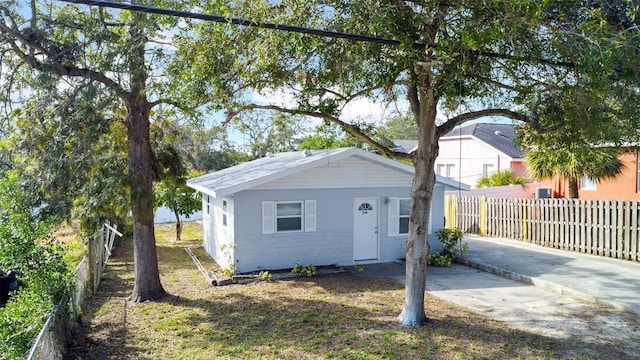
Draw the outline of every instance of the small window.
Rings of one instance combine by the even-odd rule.
[[[493,169],[494,165],[492,164],[483,164],[483,177],[488,177],[492,175],[493,173]]]
[[[436,167],[436,174],[442,176],[444,175],[444,171],[445,165],[443,164],[437,164]]]
[[[206,197],[206,207],[205,214],[208,215],[210,214],[210,198],[208,194]]]
[[[597,185],[596,184],[596,180],[594,179],[589,178],[585,176],[584,175],[581,179],[581,189],[584,190],[596,190]]]
[[[373,210],[373,208],[371,204],[367,203],[363,203],[359,206],[358,210],[362,212],[363,214],[367,214],[368,212]]]
[[[409,219],[411,199],[399,199],[399,217],[398,215],[399,222],[399,234],[409,234]]]
[[[276,204],[276,232],[289,232],[302,231],[303,217],[302,206],[302,202],[281,202]]]
[[[445,176],[449,178],[453,178],[454,174],[455,164],[446,164],[446,174]]]
[[[228,205],[226,200],[223,200],[222,205],[222,224],[223,226],[227,226],[227,225]]]

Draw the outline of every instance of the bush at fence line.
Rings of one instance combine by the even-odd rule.
[[[17,274],[19,285],[17,292],[12,293],[5,307],[0,309],[0,346],[3,358],[10,359],[24,359],[48,316],[67,292],[70,272],[63,259],[63,249],[53,241],[50,235],[56,222],[52,219],[42,219],[32,213],[33,203],[28,193],[18,187],[16,180],[0,179],[0,251],[0,267],[5,271],[14,270]]]

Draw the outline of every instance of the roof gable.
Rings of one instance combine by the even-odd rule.
[[[408,174],[414,174],[414,168],[404,164],[361,149],[353,148],[340,148],[342,149],[317,150],[301,152],[294,152],[278,153],[188,180],[187,185],[199,191],[216,197],[229,195],[241,191],[257,187],[264,184],[314,168],[352,156],[356,156],[394,170]],[[451,179],[437,177],[437,182],[448,187],[458,188],[459,184]]]
[[[524,155],[524,149],[515,143],[516,133],[515,125],[507,124],[478,123],[455,129],[444,136],[440,139],[455,139],[464,136],[472,136],[493,148],[514,159],[522,159]]]

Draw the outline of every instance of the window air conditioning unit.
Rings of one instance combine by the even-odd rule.
[[[535,199],[544,199],[551,198],[551,189],[549,188],[536,188],[535,191]]]

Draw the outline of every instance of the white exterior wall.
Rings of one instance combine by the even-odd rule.
[[[328,189],[316,189],[243,191],[235,195],[237,217],[244,219],[236,227],[235,262],[240,272],[247,272],[262,269],[274,269],[291,268],[295,263],[321,265],[337,264],[342,265],[354,265],[353,244],[353,198],[368,197],[378,197],[378,242],[379,254],[376,262],[388,262],[403,257],[406,247],[407,236],[388,236],[387,224],[388,214],[388,207],[384,202],[385,197],[410,197],[410,187],[399,188]],[[262,216],[261,205],[263,201],[303,201],[316,200],[316,230],[311,232],[304,231],[266,234],[262,233]]]
[[[234,262],[234,254],[235,248],[233,238],[234,240],[234,203],[232,198],[228,198],[218,199],[207,195],[203,195],[203,246],[210,256],[214,258],[223,269],[231,266]],[[223,200],[227,202],[227,226],[223,225]],[[209,207],[207,207],[207,198],[209,201]]]
[[[238,272],[291,268],[295,263],[321,265],[353,265],[354,198],[378,198],[378,258],[368,262],[389,262],[405,256],[408,235],[389,235],[389,203],[386,198],[410,198],[413,175],[383,166],[358,157],[350,157],[337,162],[332,162],[301,173],[267,183],[253,189],[241,191],[226,199],[228,210],[227,227],[222,226],[222,199],[210,198],[212,212],[208,222],[211,226],[210,236],[205,235],[205,247],[223,268],[230,267],[232,260]],[[300,201],[315,200],[315,230],[284,233],[263,233],[262,202]],[[444,185],[435,185],[433,197],[430,229],[432,233],[443,227],[444,207]],[[433,234],[428,237],[433,251],[437,251],[440,245]],[[232,253],[221,253],[223,248]]]
[[[451,179],[470,185],[471,188],[476,188],[476,183],[483,175],[483,164],[493,164],[493,172],[505,170],[510,168],[512,159],[473,137],[464,136],[460,139],[456,138],[444,139],[440,139],[439,143],[440,151],[435,163],[435,170],[437,173],[438,164],[454,164],[455,166]],[[439,175],[446,176],[446,165],[444,171]]]

